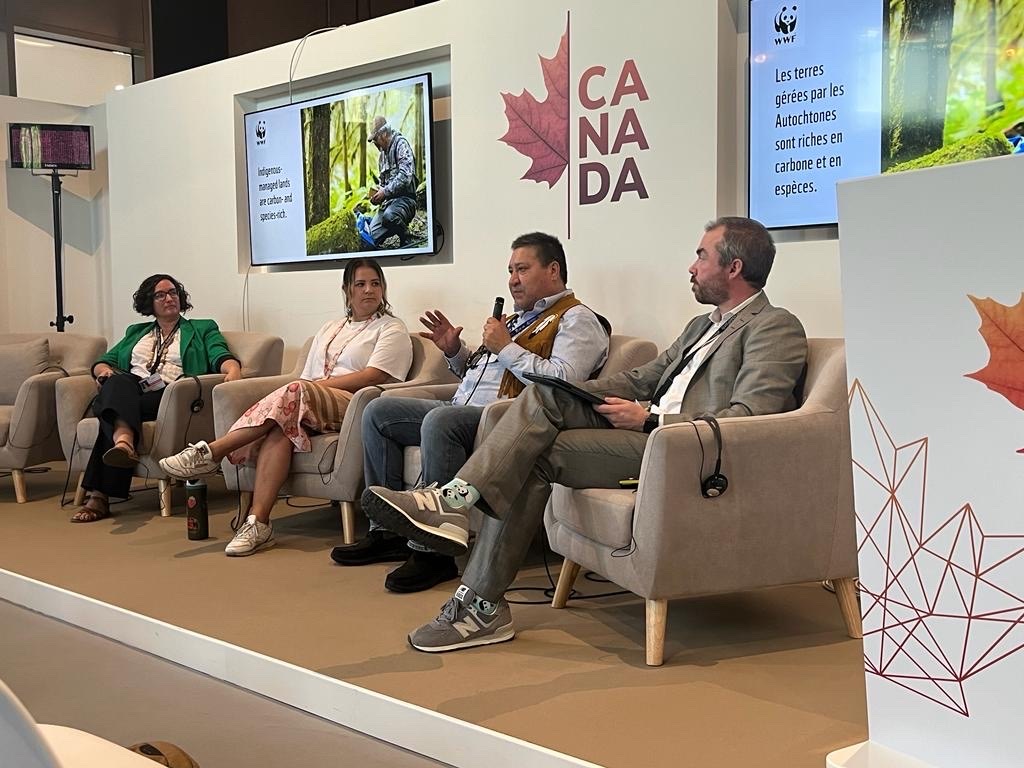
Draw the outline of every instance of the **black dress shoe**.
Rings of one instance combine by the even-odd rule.
[[[385,581],[386,590],[398,593],[410,593],[422,591],[441,583],[458,577],[459,573],[453,557],[433,552],[424,552],[413,550],[404,564],[388,574]]]
[[[400,562],[408,558],[410,551],[407,546],[407,539],[389,531],[381,529],[375,529],[369,531],[366,537],[354,544],[335,547],[331,553],[331,559],[340,565],[354,566],[385,562]]]

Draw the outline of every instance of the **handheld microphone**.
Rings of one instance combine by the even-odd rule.
[[[504,302],[504,298],[498,295],[495,299],[492,311],[492,317],[495,319],[500,319],[502,314]],[[484,355],[490,353],[485,344],[481,344],[479,348],[471,355],[470,359],[475,361],[480,359]],[[473,367],[471,364],[469,367]]]

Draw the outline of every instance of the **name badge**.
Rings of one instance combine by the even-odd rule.
[[[139,385],[142,392],[157,391],[165,387],[166,385],[160,375],[154,373],[144,379],[140,380]]]

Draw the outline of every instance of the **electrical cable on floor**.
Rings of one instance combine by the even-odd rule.
[[[548,546],[546,536],[543,541],[542,552],[545,571],[550,587],[521,587],[511,586],[505,592],[506,603],[518,605],[548,605],[554,597],[556,585],[550,569],[548,558]],[[568,600],[587,600],[632,594],[627,590],[623,590],[587,595],[580,593],[574,588],[570,593]],[[544,594],[546,600],[520,600],[509,598],[508,595],[513,592],[539,592]],[[583,576],[588,580],[600,583],[612,583],[607,579],[589,571]]]

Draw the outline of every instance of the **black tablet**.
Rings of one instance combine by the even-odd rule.
[[[560,389],[580,399],[593,404],[605,404],[604,398],[584,390],[569,382],[559,378],[546,375],[531,373],[523,373],[523,378],[535,383],[543,385],[550,386]]]

